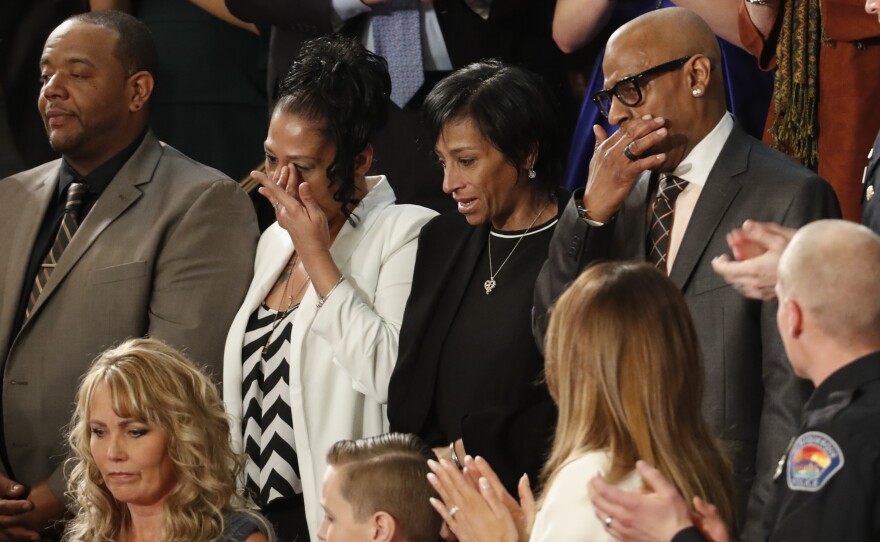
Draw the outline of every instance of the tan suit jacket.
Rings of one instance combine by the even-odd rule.
[[[127,338],[150,335],[180,348],[220,379],[224,337],[250,283],[258,231],[251,202],[236,184],[221,173],[196,162],[158,141],[151,132],[101,195],[62,256],[30,318],[15,335],[12,328],[23,289],[30,289],[23,276],[46,209],[56,191],[60,159],[0,181],[0,362],[2,366],[2,426],[9,463],[1,469],[26,486],[48,479],[53,493],[60,498],[65,488],[60,466],[67,454],[65,426],[70,420],[78,381],[96,355]]]

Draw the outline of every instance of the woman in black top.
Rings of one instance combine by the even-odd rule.
[[[560,167],[557,114],[551,95],[540,79],[521,69],[492,61],[473,64],[442,80],[427,97],[422,111],[444,173],[443,189],[457,201],[457,212],[438,216],[422,228],[411,291],[402,323],[398,362],[390,383],[388,413],[392,431],[416,433],[432,446],[439,457],[463,459],[465,454],[487,456],[507,487],[513,488],[522,473],[538,474],[555,425],[555,410],[542,380],[543,360],[530,332],[533,285],[547,253],[557,218],[567,196],[556,189]]]

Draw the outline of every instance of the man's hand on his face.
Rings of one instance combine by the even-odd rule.
[[[598,125],[594,126],[597,144],[589,169],[589,174],[583,200],[584,207],[588,210],[590,219],[602,222],[609,220],[619,209],[628,195],[633,184],[642,172],[659,166],[667,158],[664,153],[642,156],[667,137],[668,133],[664,125],[666,119],[647,115],[639,119],[628,121],[614,134],[609,137],[603,128]]]

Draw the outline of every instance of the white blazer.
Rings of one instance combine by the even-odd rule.
[[[609,453],[604,451],[590,451],[578,457],[571,458],[555,475],[544,495],[542,507],[537,513],[530,537],[529,542],[616,542],[614,538],[607,532],[604,525],[597,517],[588,493],[586,481],[598,473],[607,473],[611,466],[611,458]],[[638,472],[633,470],[615,485],[624,490],[636,492],[643,488],[644,484]]]
[[[310,284],[293,321],[290,355],[290,400],[296,448],[310,533],[314,541],[324,515],[320,504],[321,488],[328,448],[338,440],[378,435],[388,431],[386,408],[388,385],[397,357],[400,326],[411,287],[419,231],[436,213],[428,209],[411,205],[395,205],[395,195],[384,176],[366,178],[372,188],[354,211],[359,219],[356,227],[346,222],[331,247],[331,256],[346,280],[340,283],[321,308],[317,307],[318,295]],[[293,243],[288,233],[276,223],[261,235],[256,255],[253,280],[243,303],[230,328],[224,352],[223,396],[231,421],[232,441],[235,449],[242,453],[242,348],[246,324],[251,314],[265,298],[294,251]]]

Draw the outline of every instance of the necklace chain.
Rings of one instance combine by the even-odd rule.
[[[534,218],[523,234],[519,238],[510,251],[497,270],[493,270],[491,243],[492,235],[490,230],[488,245],[489,267],[490,274],[489,277],[484,283],[484,288],[487,295],[491,294],[497,284],[495,278],[506,264],[521,242],[535,224],[540,216],[542,215],[550,203],[549,200],[541,209]]]
[[[277,328],[280,324],[279,319],[282,314],[287,315],[294,306],[293,300],[300,295],[305,288],[310,282],[310,277],[307,275],[302,284],[298,287],[296,291],[288,296],[288,304],[286,310],[282,311],[284,299],[288,292],[288,287],[291,279],[294,274],[298,261],[298,255],[294,252],[293,260],[290,266],[290,271],[285,281],[284,288],[279,305],[272,322],[271,328],[261,354],[264,360],[273,336]]]

